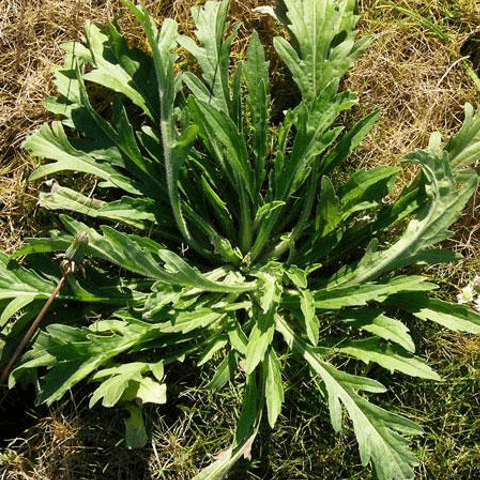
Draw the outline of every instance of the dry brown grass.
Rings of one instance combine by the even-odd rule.
[[[3,466],[6,478],[10,478],[34,480],[48,480],[52,479],[65,480],[71,480],[69,461],[83,447],[76,444],[75,439],[79,428],[60,415],[56,417],[46,417],[39,420],[33,427],[26,431],[24,438],[18,438],[7,447],[6,452],[16,452],[9,462],[5,462]]]
[[[463,107],[466,102],[476,104],[478,93],[473,82],[468,78],[460,61],[460,49],[472,30],[449,32],[452,43],[446,44],[429,30],[407,16],[396,11],[394,6],[402,4],[416,11],[423,2],[412,0],[388,4],[384,1],[381,7],[376,6],[377,1],[367,0],[363,2],[364,15],[361,24],[364,33],[373,35],[373,43],[371,47],[353,69],[347,80],[347,86],[353,90],[359,92],[360,104],[367,110],[381,108],[382,117],[373,134],[364,143],[358,154],[368,164],[395,164],[402,155],[416,149],[426,147],[431,133],[438,130],[447,138],[458,129],[463,118]],[[465,26],[472,25],[466,21]],[[427,2],[433,5],[438,2]]]
[[[91,480],[95,479],[110,480],[122,479],[127,480],[141,480],[149,477],[149,451],[133,451],[121,446],[117,448],[115,440],[120,442],[123,433],[117,428],[122,422],[109,411],[107,415],[89,411],[84,401],[79,407],[74,400],[70,399],[51,408],[46,415],[39,416],[28,429],[12,440],[0,453],[0,480]]]

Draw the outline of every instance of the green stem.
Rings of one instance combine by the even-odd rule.
[[[253,223],[250,204],[247,193],[242,185],[240,189],[240,234],[239,242],[240,248],[243,255],[246,255],[250,249],[252,245],[253,233]]]
[[[315,196],[317,189],[317,181],[318,165],[316,162],[312,169],[306,194],[306,200],[299,220],[290,233],[287,238],[282,240],[269,252],[265,256],[266,259],[275,258],[280,258],[289,248],[291,253],[290,261],[294,261],[294,251],[292,247],[301,235],[306,227],[314,204]]]

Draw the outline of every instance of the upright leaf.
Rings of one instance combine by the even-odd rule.
[[[253,134],[253,151],[256,163],[255,168],[255,176],[257,184],[257,191],[259,191],[262,185],[266,174],[265,167],[265,162],[267,154],[267,147],[269,123],[270,93],[269,95],[269,62],[265,61],[265,53],[257,32],[253,32],[250,44],[247,53],[247,59],[245,65],[245,75],[248,93],[248,102],[251,112],[251,126]]]
[[[268,420],[271,427],[274,428],[277,419],[280,413],[284,399],[284,393],[282,375],[282,370],[280,362],[274,349],[270,347],[267,353],[264,367],[265,385],[265,396],[267,408]]]
[[[464,166],[474,166],[479,159],[480,141],[480,109],[475,112],[471,104],[465,104],[465,118],[461,128],[458,133],[451,137],[445,148],[450,157],[450,164],[454,170]]]
[[[315,311],[315,300],[313,294],[308,290],[300,290],[300,305],[304,320],[305,323],[307,336],[311,343],[315,346],[318,344],[319,336],[319,321]]]
[[[224,112],[233,119],[232,103],[230,95],[229,80],[230,47],[235,35],[235,31],[224,39],[224,36],[230,25],[225,19],[230,5],[230,0],[224,0],[221,2],[207,1],[203,7],[192,7],[192,15],[196,28],[195,33],[201,45],[200,47],[190,37],[184,36],[179,37],[179,43],[195,57],[202,71],[204,81],[207,87],[208,95],[202,94],[195,87],[191,89],[197,93],[199,100],[211,103],[217,109]],[[186,76],[185,80],[188,86],[192,88],[191,76]]]
[[[348,285],[358,284],[375,278],[383,273],[400,265],[405,266],[408,260],[414,261],[417,254],[427,247],[448,238],[452,233],[447,229],[454,222],[477,187],[478,179],[477,174],[473,171],[469,171],[460,178],[455,178],[446,156],[439,148],[437,136],[432,136],[428,152],[417,152],[407,155],[407,159],[420,164],[423,170],[426,180],[425,189],[429,197],[429,201],[418,214],[418,218],[410,221],[404,233],[396,243],[386,250],[377,253],[374,245],[365,255],[356,268],[342,279],[341,283]]]
[[[287,25],[295,40],[293,45],[281,37],[275,37],[274,42],[275,48],[290,70],[306,104],[310,106],[316,99],[321,91],[334,79],[340,79],[353,64],[368,45],[369,40],[366,36],[360,42],[354,43],[355,32],[354,28],[358,20],[358,16],[354,15],[355,2],[351,0],[342,0],[338,1],[330,0],[313,1],[303,0],[282,0],[287,9],[286,17]]]
[[[246,355],[245,370],[247,374],[251,374],[259,364],[263,361],[268,348],[272,342],[275,329],[275,314],[273,309],[264,313],[258,309],[254,314],[255,323],[250,335],[246,351]]]
[[[175,220],[179,229],[187,242],[201,254],[203,250],[192,236],[188,228],[182,211],[178,185],[179,173],[181,168],[185,162],[197,133],[197,127],[192,125],[179,135],[175,130],[174,103],[177,91],[174,72],[174,63],[176,56],[172,51],[178,39],[178,26],[176,22],[170,19],[166,20],[159,31],[143,6],[136,6],[128,1],[125,2],[136,16],[146,33],[152,52],[158,87],[158,96],[160,104],[160,124],[165,168],[168,191],[171,206]]]

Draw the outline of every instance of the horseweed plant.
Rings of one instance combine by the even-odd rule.
[[[409,375],[438,381],[438,375],[417,355],[408,329],[401,321],[409,316],[438,323],[453,330],[480,333],[480,316],[466,305],[451,304],[430,295],[438,286],[404,268],[419,264],[455,261],[456,254],[432,246],[452,235],[449,229],[477,188],[477,173],[466,167],[480,158],[480,116],[467,104],[463,128],[443,146],[439,133],[433,133],[427,150],[410,153],[403,158],[422,167],[415,181],[392,200],[391,192],[400,168],[385,165],[356,171],[342,184],[335,172],[373,127],[379,112],[369,114],[346,132],[338,123],[339,115],[358,103],[351,91],[339,91],[340,80],[369,44],[368,37],[355,41],[357,20],[355,0],[283,0],[272,13],[288,34],[274,39],[273,45],[298,87],[298,105],[284,112],[281,123],[272,124],[268,62],[257,32],[253,32],[244,62],[230,67],[230,49],[238,28],[227,23],[228,0],[192,8],[196,40],[179,34],[176,21],[165,19],[159,31],[144,8],[125,1],[145,30],[152,53],[129,47],[115,22],[105,27],[87,23],[84,43],[67,43],[64,65],[56,70],[57,97],[48,99],[45,106],[60,119],[42,127],[26,140],[24,147],[47,162],[31,174],[31,181],[67,171],[94,175],[102,192],[101,200],[55,183],[49,192],[40,193],[40,203],[47,209],[73,212],[75,217],[59,214],[62,229],[51,231],[49,238],[32,238],[13,255],[26,258],[25,266],[2,254],[0,284],[4,358],[53,290],[61,272],[51,254],[67,249],[78,236],[87,234],[85,276],[70,276],[42,331],[9,378],[9,385],[31,380],[39,384],[38,401],[49,404],[61,398],[75,384],[85,379],[98,384],[89,403],[127,408],[126,443],[140,446],[147,441],[141,411],[142,402],[166,402],[165,368],[190,356],[200,366],[211,361],[217,369],[207,388],[220,389],[230,381],[244,384],[243,406],[231,447],[195,479],[220,479],[239,458],[248,455],[264,414],[273,428],[284,403],[283,375],[291,355],[304,362],[329,409],[333,429],[341,430],[344,411],[352,421],[363,465],[372,464],[379,480],[410,479],[417,461],[409,449],[409,436],[423,431],[413,421],[369,403],[366,394],[386,391],[378,381],[338,367],[348,357]],[[196,59],[201,76],[183,69],[177,46]],[[103,90],[108,106],[97,112],[90,99]],[[92,227],[77,220],[83,215]]]

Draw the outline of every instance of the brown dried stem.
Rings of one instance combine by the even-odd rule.
[[[0,380],[0,385],[3,385],[6,380],[7,380],[12,368],[23,351],[25,347],[37,329],[40,323],[54,301],[62,289],[69,274],[73,273],[73,267],[71,263],[70,265],[66,267],[56,287],[35,319],[28,330],[23,337],[20,343],[2,373]]]

